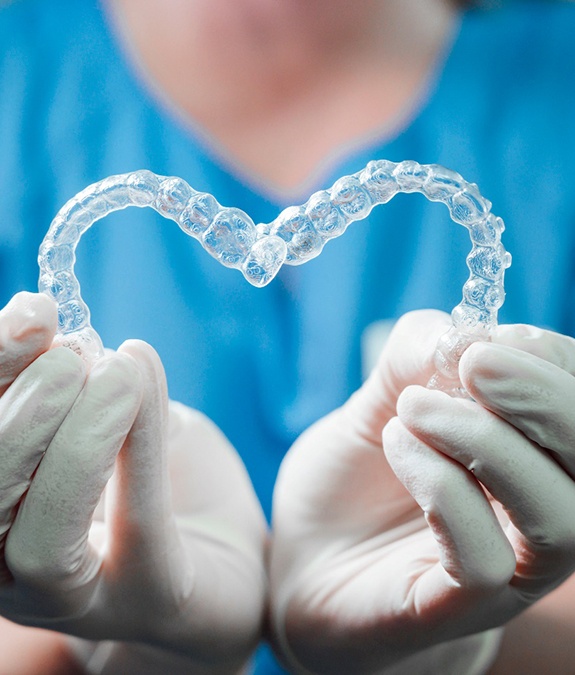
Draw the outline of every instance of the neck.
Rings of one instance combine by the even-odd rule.
[[[327,138],[322,147],[307,153],[310,161],[296,162],[305,176],[331,146],[393,120],[418,88],[449,34],[455,9],[448,0],[304,0],[109,0],[121,34],[162,94],[185,115],[199,123],[250,169],[270,175],[271,166],[252,166],[249,147],[241,148],[242,138],[256,141],[253,153],[261,153],[257,140],[268,146],[273,137],[293,146],[297,128],[304,134],[319,133]],[[300,182],[301,175],[275,179],[284,184]],[[347,132],[342,129],[349,123],[349,110],[354,108],[353,123]],[[343,112],[333,114],[334,102]],[[326,133],[325,125],[334,129]]]

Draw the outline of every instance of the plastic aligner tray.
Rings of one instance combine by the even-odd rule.
[[[476,185],[468,183],[457,173],[438,165],[422,165],[414,161],[393,162],[377,159],[357,173],[340,178],[331,188],[314,193],[304,205],[287,207],[269,224],[256,224],[245,212],[237,208],[221,206],[211,194],[194,190],[182,178],[159,176],[147,170],[112,176],[89,186],[66,203],[54,218],[39,251],[39,289],[58,302],[58,342],[76,351],[89,362],[103,355],[103,344],[90,323],[89,309],[81,297],[79,283],[74,273],[75,249],[83,233],[95,222],[112,212],[129,206],[150,207],[178,224],[185,233],[197,239],[205,250],[227,267],[239,269],[250,284],[262,288],[274,278],[283,264],[300,265],[319,255],[327,241],[343,234],[350,223],[365,218],[375,206],[389,202],[396,193],[420,192],[432,201],[442,202],[448,207],[452,220],[468,228],[473,245],[466,262],[471,274],[463,287],[463,299],[452,311],[453,326],[439,341],[435,356],[437,371],[428,385],[456,395],[464,395],[458,376],[458,363],[465,349],[474,341],[487,340],[497,321],[497,312],[504,300],[504,272],[512,261],[502,244],[503,221],[491,213],[491,203],[482,197]]]

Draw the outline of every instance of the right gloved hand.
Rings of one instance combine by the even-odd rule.
[[[278,648],[294,673],[436,673],[457,675],[484,672],[498,650],[498,631],[481,632],[501,625],[563,581],[575,569],[575,538],[572,515],[575,504],[572,404],[575,399],[575,341],[549,333],[537,342],[507,336],[515,349],[473,344],[462,358],[460,374],[477,401],[456,399],[423,387],[433,372],[433,355],[438,337],[450,326],[449,316],[436,312],[416,312],[401,318],[369,380],[341,407],[306,431],[288,453],[281,467],[274,496],[271,584],[273,618]],[[494,493],[513,521],[492,505],[482,486]],[[537,358],[520,351],[539,348]],[[552,448],[553,458],[543,448]]]
[[[43,295],[19,294],[0,314],[0,382],[4,393],[0,399],[0,613],[15,622],[64,632],[92,641],[115,641],[102,666],[103,672],[142,672],[232,673],[241,668],[259,639],[266,587],[263,556],[266,533],[264,520],[243,465],[223,435],[204,416],[181,405],[172,404],[168,429],[168,401],[162,366],[155,352],[144,343],[132,341],[98,361],[88,373],[79,357],[64,348],[49,349],[55,330],[55,306]],[[104,519],[94,514],[109,478]]]

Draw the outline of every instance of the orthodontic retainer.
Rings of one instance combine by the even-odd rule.
[[[452,220],[468,228],[473,247],[466,260],[471,274],[463,287],[463,299],[452,311],[452,326],[439,340],[435,355],[436,372],[428,386],[459,396],[467,395],[459,382],[458,363],[465,349],[476,340],[489,340],[491,331],[497,324],[497,312],[504,300],[504,271],[511,265],[511,257],[501,244],[504,221],[491,213],[491,203],[482,197],[476,185],[468,183],[457,173],[438,165],[423,165],[411,160],[396,163],[385,160],[370,161],[362,171],[341,178],[329,189],[315,192],[304,205],[287,207],[269,224],[256,224],[245,212],[237,208],[221,206],[211,194],[194,190],[181,178],[160,176],[145,170],[112,176],[89,186],[67,202],[56,215],[40,247],[38,260],[40,268],[39,290],[58,302],[58,328],[56,342],[74,350],[90,363],[104,354],[102,342],[90,323],[90,313],[80,294],[80,285],[74,273],[75,249],[83,233],[95,222],[112,212],[129,206],[150,207],[178,224],[185,233],[197,239],[205,250],[227,267],[239,269],[252,285],[262,288],[274,278],[283,264],[300,265],[319,255],[327,241],[343,234],[351,222],[364,219],[376,205],[387,203],[398,193],[420,192],[431,201],[442,202],[448,207]]]

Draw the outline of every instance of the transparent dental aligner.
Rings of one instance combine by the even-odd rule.
[[[374,206],[388,202],[398,193],[420,192],[432,201],[442,202],[448,207],[452,220],[468,228],[473,247],[466,260],[471,274],[463,287],[463,299],[452,311],[453,326],[439,341],[435,356],[436,372],[428,386],[464,396],[458,377],[458,363],[465,349],[474,341],[487,340],[497,321],[497,312],[504,300],[503,273],[512,261],[502,244],[503,221],[491,213],[491,203],[482,197],[476,185],[468,183],[457,173],[437,165],[422,165],[414,161],[395,162],[380,160],[371,162],[358,173],[340,178],[331,188],[314,193],[304,205],[285,208],[272,223],[256,225],[243,210],[221,206],[211,194],[194,190],[182,178],[159,176],[147,170],[112,176],[89,186],[66,203],[54,218],[39,251],[39,289],[58,302],[58,342],[73,349],[89,362],[104,354],[101,340],[91,325],[89,309],[81,297],[79,284],[74,273],[75,249],[82,235],[93,223],[114,211],[130,206],[151,207],[167,218],[175,220],[184,232],[198,240],[205,250],[227,267],[239,269],[252,285],[262,288],[274,278],[283,264],[300,265],[319,255],[327,241],[343,234],[350,223],[365,218]]]

